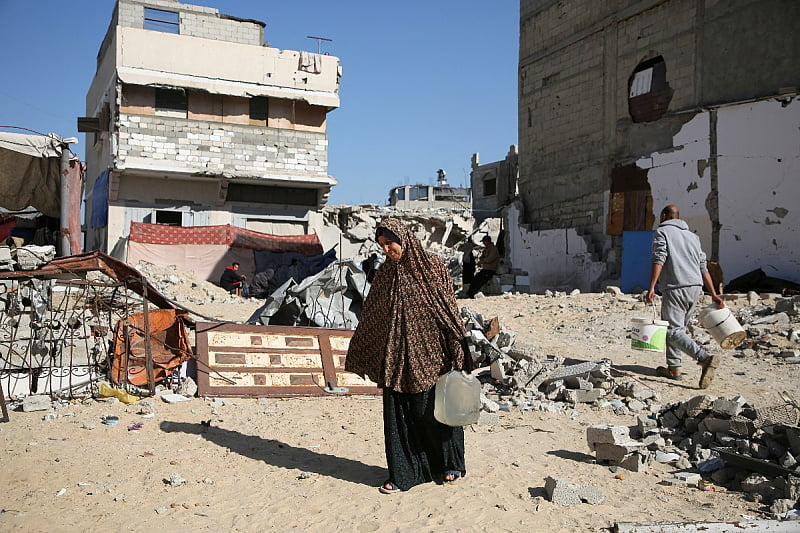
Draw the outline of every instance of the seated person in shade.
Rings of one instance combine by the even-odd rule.
[[[266,269],[266,270],[256,273],[249,287],[249,296],[255,298],[267,298],[275,289],[273,279],[275,271],[271,268]]]
[[[231,294],[234,294],[238,296],[242,296],[242,288],[246,276],[238,273],[240,265],[238,262],[233,262],[231,266],[226,267],[220,279],[220,286],[226,290]]]

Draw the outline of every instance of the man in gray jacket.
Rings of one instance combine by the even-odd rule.
[[[719,308],[724,308],[724,303],[716,291],[711,277],[707,270],[706,257],[701,248],[699,239],[679,217],[679,209],[673,205],[668,205],[660,213],[660,224],[654,234],[652,246],[650,286],[646,296],[647,303],[653,302],[656,283],[660,280],[660,290],[662,294],[661,319],[668,322],[666,354],[667,367],[660,367],[656,369],[658,375],[676,380],[682,379],[681,351],[695,359],[701,367],[699,387],[704,389],[709,386],[719,365],[719,356],[708,352],[697,344],[686,332],[686,325],[693,314],[704,283]]]

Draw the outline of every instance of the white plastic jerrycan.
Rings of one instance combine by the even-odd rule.
[[[435,387],[434,417],[440,422],[449,426],[463,426],[473,424],[477,422],[481,405],[480,397],[481,387],[479,380],[474,376],[461,371],[453,370],[439,377]]]

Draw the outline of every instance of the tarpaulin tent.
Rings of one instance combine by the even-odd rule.
[[[277,252],[291,252],[308,256],[322,254],[323,248],[316,234],[283,236],[267,234],[227,225],[186,227],[131,222],[128,247],[127,262],[134,265],[140,261],[161,265],[175,265],[178,270],[193,271],[197,277],[217,283],[225,267],[234,262],[240,262],[240,272],[247,273],[249,278],[257,269],[253,251],[266,250]]]
[[[70,157],[68,164],[64,164],[62,157],[64,150],[68,150],[68,142],[78,142],[73,139],[65,140],[54,134],[44,135],[28,135],[0,132],[0,206],[10,210],[21,210],[31,205],[44,215],[59,219],[62,236],[68,239],[69,250],[60,250],[63,255],[81,253],[80,204],[83,170],[80,160],[75,156]],[[62,209],[62,193],[68,202],[67,209]],[[66,179],[62,182],[61,177],[63,169]]]

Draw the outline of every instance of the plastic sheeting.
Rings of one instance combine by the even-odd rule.
[[[0,132],[0,205],[11,210],[20,210],[32,205],[45,215],[56,218],[60,218],[60,171],[62,147],[62,140],[57,136],[28,135]]]
[[[299,284],[290,279],[278,288],[267,300],[264,306],[258,309],[248,321],[249,324],[322,327],[327,328],[355,329],[360,319],[361,305],[369,290],[369,284],[364,273],[354,261],[348,260],[332,263],[315,275],[306,278]]]

